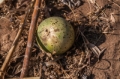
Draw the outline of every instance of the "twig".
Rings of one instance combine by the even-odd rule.
[[[42,64],[40,62],[40,66],[39,75],[39,79],[41,79],[42,73]]]
[[[25,79],[40,79],[40,77],[25,77],[27,78],[22,78]],[[7,79],[20,79],[18,78],[4,78]]]
[[[36,0],[33,13],[32,16],[31,24],[29,30],[28,40],[26,49],[24,58],[23,65],[20,77],[21,79],[27,75],[28,65],[29,67],[29,61],[31,53],[32,43],[33,43],[33,39],[35,32],[37,20],[38,11],[40,6],[40,0]]]
[[[28,16],[29,11],[28,10],[24,18],[22,18],[22,19],[19,26],[19,30],[16,36],[14,41],[13,42],[12,46],[11,46],[10,50],[9,50],[5,60],[0,70],[0,79],[4,79],[5,72],[8,65],[12,56],[18,42],[18,40],[20,36],[24,25],[25,25],[26,21],[26,20]]]

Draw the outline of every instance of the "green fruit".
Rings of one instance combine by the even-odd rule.
[[[51,17],[49,18],[48,18],[41,22],[42,23],[38,26],[37,33],[37,42],[38,44],[44,51],[49,52],[53,54],[61,54],[67,51],[72,45],[74,43],[75,35],[73,27],[64,19],[60,17]]]

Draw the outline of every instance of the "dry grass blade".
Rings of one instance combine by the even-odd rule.
[[[99,60],[100,55],[107,49],[105,48],[101,50],[96,46],[94,44],[90,43],[88,46],[91,50],[98,58]]]
[[[110,20],[112,24],[113,22],[113,24],[116,22],[115,19],[114,15],[113,17],[114,13],[110,13]]]
[[[40,79],[40,77],[27,77],[25,78],[21,78],[24,79]],[[7,79],[20,79],[18,78],[4,78]]]
[[[26,19],[28,16],[29,11],[27,11],[26,16],[23,18],[22,19],[19,26],[19,30],[16,36],[14,41],[13,42],[12,46],[11,46],[10,50],[9,50],[4,62],[0,70],[1,70],[0,75],[0,79],[4,79],[5,72],[8,65],[10,61],[11,57],[12,56],[17,44],[18,40],[20,36],[24,25],[25,25],[26,21]]]
[[[27,75],[27,70],[29,63],[29,61],[31,50],[33,39],[35,32],[37,20],[38,11],[40,6],[40,0],[36,0],[33,13],[32,15],[32,19],[31,24],[29,30],[28,40],[26,49],[24,58],[23,65],[20,77],[21,79]]]
[[[2,4],[4,1],[5,0],[0,0],[0,4]]]
[[[89,0],[89,2],[91,2],[93,4],[97,3],[96,2],[96,0]]]
[[[92,50],[93,54],[95,54],[98,59],[99,62],[99,58],[101,55],[106,49],[107,48],[105,48],[101,50],[95,45],[89,42],[82,32],[81,33],[81,34],[83,38],[84,42],[86,45],[85,44],[86,48],[89,48],[91,52]]]

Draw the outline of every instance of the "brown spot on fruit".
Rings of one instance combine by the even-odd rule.
[[[58,29],[54,29],[55,32],[58,32],[60,30]]]
[[[48,32],[48,29],[44,30],[47,32]]]

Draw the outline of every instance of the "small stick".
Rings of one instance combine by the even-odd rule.
[[[22,78],[25,79],[40,79],[40,77],[24,77],[26,78]],[[18,78],[4,78],[7,79],[20,79]]]
[[[22,78],[25,77],[27,74],[28,67],[29,65],[29,61],[31,53],[32,43],[33,43],[33,39],[35,32],[37,20],[38,11],[40,6],[40,0],[36,0],[33,13],[32,16],[31,24],[29,29],[28,40],[26,49],[24,58],[22,70],[20,75],[20,79],[24,79]]]
[[[10,50],[9,50],[4,62],[2,65],[1,69],[0,70],[0,79],[4,79],[5,72],[8,65],[12,56],[18,42],[18,40],[20,36],[24,25],[25,25],[27,17],[28,17],[29,12],[28,10],[24,18],[22,18],[22,19],[19,26],[19,30],[16,36],[14,41],[13,42],[11,47]]]

